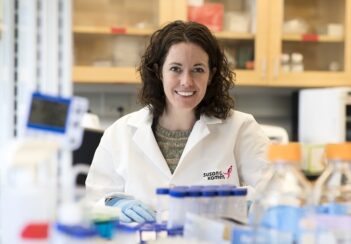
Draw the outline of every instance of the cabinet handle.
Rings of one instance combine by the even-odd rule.
[[[265,59],[264,58],[261,62],[261,77],[264,81],[266,79],[267,75],[267,60]]]
[[[277,79],[279,75],[279,71],[280,61],[279,59],[275,59],[274,61],[273,70],[273,78],[276,79]]]

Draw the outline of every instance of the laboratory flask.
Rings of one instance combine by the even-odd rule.
[[[315,184],[314,192],[315,202],[317,205],[317,212],[326,214],[343,215],[351,215],[351,142],[346,142],[344,143],[327,144],[325,148],[325,153],[328,164],[326,168]]]
[[[299,169],[301,154],[300,143],[288,143],[286,144],[271,144],[268,150],[268,158],[271,163],[270,175],[267,176],[267,180],[262,186],[260,192],[258,192],[250,210],[249,219],[254,228],[256,243],[297,243],[299,232],[299,221],[303,218],[306,213],[307,206],[309,206],[311,190],[311,186]]]

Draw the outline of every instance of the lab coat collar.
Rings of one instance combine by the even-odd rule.
[[[167,177],[171,178],[172,175],[165,159],[158,145],[153,133],[152,128],[153,117],[151,111],[147,108],[142,108],[136,115],[131,117],[128,122],[129,126],[136,127],[136,131],[133,137],[133,140],[136,144],[151,161],[155,163],[158,167]],[[182,163],[187,156],[196,145],[210,133],[208,125],[222,123],[222,120],[214,117],[210,117],[205,115],[201,115],[199,120],[195,124],[189,137],[177,167],[173,175],[181,168]]]
[[[128,120],[128,125],[129,125],[133,127],[139,127],[146,124],[151,126],[153,121],[153,117],[151,112],[148,107],[144,107],[137,112],[136,111],[135,116],[131,116]]]
[[[200,120],[201,122],[202,120],[205,124],[209,125],[207,124],[215,124],[222,123],[222,119],[221,119],[214,117],[210,117],[205,115],[201,115]]]
[[[186,146],[184,149],[184,151],[180,160],[181,161],[192,148],[205,137],[210,133],[210,131],[208,127],[208,125],[222,123],[222,120],[214,117],[209,117],[205,115],[201,115],[199,120],[195,123],[191,133],[186,144]]]
[[[152,125],[153,117],[151,112],[148,108],[144,108],[135,114],[137,116],[131,116],[128,122],[128,126],[129,125],[136,128],[135,135],[134,133],[133,140],[134,142],[144,154],[148,157],[150,161],[154,162],[157,166],[166,176],[170,178],[172,174],[171,173],[166,161],[157,143],[152,130]]]
[[[175,172],[173,173],[173,177],[183,170],[181,169],[186,165],[189,160],[185,160],[191,152],[194,147],[198,144],[205,138],[210,134],[210,130],[208,126],[209,125],[222,123],[222,120],[214,117],[210,117],[203,115],[202,115],[199,120],[195,123],[191,133],[189,137],[183,152],[176,168]]]

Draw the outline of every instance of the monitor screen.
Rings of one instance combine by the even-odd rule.
[[[70,99],[58,98],[56,97],[44,96],[40,94],[33,94],[32,99],[27,126],[30,128],[49,130],[55,132],[64,133],[66,129],[66,124],[68,116],[70,101]]]

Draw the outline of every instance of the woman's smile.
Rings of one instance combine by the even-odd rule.
[[[175,91],[177,94],[183,97],[188,97],[192,96],[197,92],[195,91]]]

